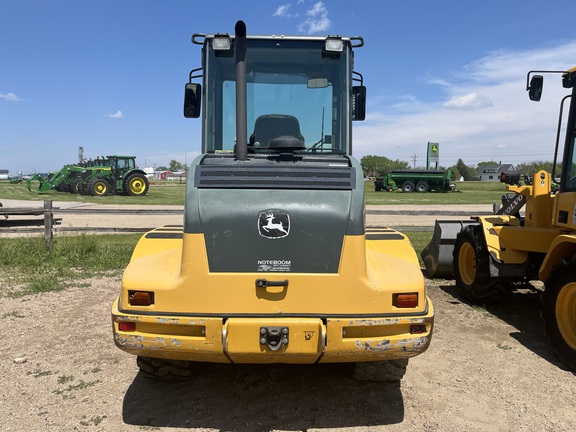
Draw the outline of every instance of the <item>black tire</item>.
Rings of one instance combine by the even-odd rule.
[[[71,182],[70,189],[70,193],[77,194],[84,194],[84,189],[83,182],[82,178],[79,177],[74,179]]]
[[[145,175],[138,173],[133,173],[125,178],[123,187],[125,194],[133,196],[141,196],[146,195],[149,189],[149,183],[147,178]]]
[[[564,261],[554,269],[546,284],[542,299],[543,304],[542,313],[545,331],[553,350],[561,362],[572,371],[576,371],[576,255],[569,262]]]
[[[416,191],[421,193],[428,192],[430,188],[428,182],[426,181],[419,181],[416,185]]]
[[[386,191],[390,192],[393,191],[393,187],[391,186],[387,186],[386,189]]]
[[[102,178],[97,178],[92,180],[88,186],[88,191],[90,195],[95,196],[104,196],[110,194],[110,184],[106,179]]]
[[[477,303],[495,299],[499,293],[497,286],[499,279],[490,277],[489,268],[489,256],[481,225],[470,225],[465,227],[459,232],[457,236],[453,253],[453,266],[456,285],[462,297],[470,302]]]
[[[171,360],[138,356],[137,359],[137,364],[143,376],[149,379],[166,381],[188,379],[193,377],[192,362],[186,361]]]
[[[410,193],[414,191],[415,189],[415,184],[411,181],[407,180],[409,181],[405,181],[402,186],[402,191],[408,193]]]
[[[393,382],[401,380],[405,374],[408,363],[408,359],[400,359],[396,360],[381,361],[365,362],[356,362],[354,372],[353,378],[357,380],[364,381]]]

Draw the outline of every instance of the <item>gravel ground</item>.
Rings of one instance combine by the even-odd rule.
[[[109,306],[117,293],[120,281],[118,277],[88,280],[85,287],[15,299],[3,298],[0,304],[0,373],[3,378],[0,399],[0,431],[140,431],[144,430],[245,431],[463,431],[572,431],[576,422],[576,377],[558,364],[542,334],[537,294],[526,292],[515,293],[502,305],[486,310],[463,303],[457,296],[452,281],[428,281],[429,293],[436,308],[435,334],[428,352],[411,360],[406,375],[400,384],[355,382],[351,379],[349,365],[292,366],[288,365],[254,366],[207,365],[199,369],[197,377],[190,381],[170,383],[148,381],[139,374],[134,357],[117,349],[112,340]]]

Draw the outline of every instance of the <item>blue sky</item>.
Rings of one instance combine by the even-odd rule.
[[[200,47],[189,42],[193,33],[233,32],[235,21],[242,18],[251,34],[335,34],[365,37],[365,45],[356,52],[356,70],[363,74],[368,91],[367,121],[354,123],[354,155],[358,158],[370,154],[409,161],[416,155],[418,165],[425,165],[427,141],[440,142],[440,164],[450,166],[460,157],[469,165],[488,160],[514,163],[552,159],[559,101],[564,92],[557,77],[547,77],[542,102],[530,102],[525,91],[526,72],[531,69],[565,69],[576,65],[576,1],[490,0],[475,2],[461,0],[401,2],[397,1],[275,0],[202,2],[198,1],[106,0],[21,0],[0,2],[0,169],[9,169],[11,173],[55,170],[77,160],[78,147],[83,146],[85,158],[111,154],[135,154],[140,167],[166,165],[173,159],[189,163],[200,151],[200,121],[182,118],[183,90],[190,70],[200,66]]]

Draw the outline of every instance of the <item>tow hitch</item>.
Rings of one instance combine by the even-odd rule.
[[[284,350],[289,342],[289,327],[284,327],[275,326],[271,327],[260,327],[260,344],[268,346],[269,350],[276,351],[280,349]]]

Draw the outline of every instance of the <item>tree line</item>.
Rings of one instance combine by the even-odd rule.
[[[155,169],[158,171],[162,171],[179,172],[184,171],[188,168],[183,164],[175,160],[171,160],[169,165],[168,167],[164,166],[159,166]]]
[[[410,169],[410,163],[398,159],[392,160],[383,156],[368,155],[361,158],[360,161],[365,177],[375,177],[394,170],[403,169]],[[448,167],[438,167],[442,170],[451,169],[452,180],[476,180],[477,169],[485,165],[494,165],[499,163],[492,161],[479,162],[476,166],[468,165],[460,158],[455,165]],[[531,176],[542,169],[552,173],[553,163],[549,161],[531,161],[533,162],[522,163],[514,166],[517,172]],[[556,176],[560,176],[561,162],[556,165]]]
[[[383,156],[368,155],[361,158],[360,162],[365,177],[375,177],[394,170],[410,169],[410,164],[406,161],[398,160],[400,159],[393,160]],[[450,169],[452,174],[452,180],[459,180],[462,178],[467,181],[476,179],[477,169],[485,165],[493,165],[498,163],[491,161],[480,162],[475,166],[465,164],[462,159],[459,159],[455,165],[448,167],[438,167],[442,170]],[[515,166],[516,171],[530,176],[543,169],[551,173],[552,169],[553,163],[549,161],[532,161],[534,162],[522,163]],[[177,172],[186,170],[186,166],[175,160],[171,160],[169,166],[161,166],[157,167],[157,171],[166,171]],[[558,163],[556,169],[556,176],[560,176],[561,164]]]

